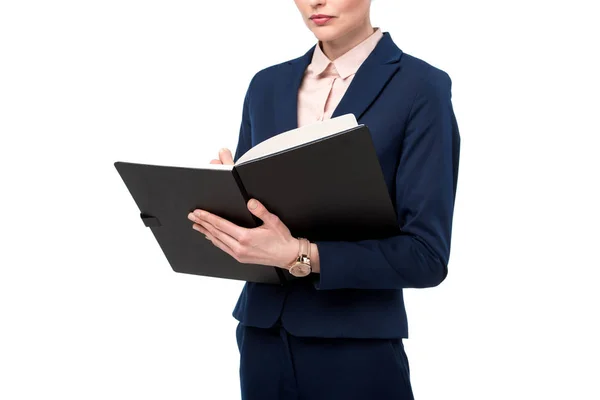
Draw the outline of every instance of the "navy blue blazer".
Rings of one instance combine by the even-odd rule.
[[[242,324],[266,328],[274,325],[280,316],[282,325],[292,334],[300,336],[372,338],[408,337],[408,328],[402,289],[432,287],[441,283],[447,276],[459,159],[460,136],[451,100],[451,80],[447,73],[401,51],[387,32],[361,66],[331,117],[353,112],[359,122],[369,127],[390,194],[394,202],[401,234],[381,240],[366,240],[355,242],[333,241],[317,241],[321,272],[285,285],[246,283],[232,314]],[[242,120],[235,160],[253,146],[277,134],[297,127],[297,94],[306,68],[312,60],[313,47],[301,57],[259,71],[251,80],[244,100]]]

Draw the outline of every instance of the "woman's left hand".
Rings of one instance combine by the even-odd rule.
[[[288,265],[292,263],[298,255],[299,241],[291,235],[290,231],[278,217],[270,212],[257,200],[251,199],[247,204],[249,211],[265,223],[259,227],[250,229],[238,226],[227,220],[204,210],[196,209],[188,215],[188,219],[194,222],[193,228],[203,234],[216,246],[227,253],[241,263],[269,265],[287,269]]]

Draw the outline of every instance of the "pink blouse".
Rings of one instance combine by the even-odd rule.
[[[350,84],[360,66],[374,49],[383,35],[381,29],[377,28],[374,33],[362,42],[341,56],[332,61],[324,54],[320,47],[320,42],[316,47],[311,62],[305,72],[298,94],[298,127],[330,118]]]

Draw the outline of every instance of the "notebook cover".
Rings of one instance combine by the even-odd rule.
[[[383,238],[400,233],[396,214],[368,128],[362,124],[355,128],[320,140],[235,166],[248,196],[257,198],[286,224],[294,236],[305,237],[312,241],[321,240],[335,240],[348,241]]]
[[[140,211],[140,225],[150,229],[172,268],[175,272],[246,281],[269,283],[281,283],[281,278],[276,267],[238,263],[235,259],[215,246],[200,233],[192,228],[192,222],[187,217],[188,213],[197,208],[209,210],[241,226],[250,228],[258,226],[254,216],[248,211],[245,200],[238,186],[233,171],[163,166],[122,162],[115,162],[115,167],[123,180]]]

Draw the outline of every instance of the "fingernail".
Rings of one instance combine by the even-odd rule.
[[[253,199],[249,202],[249,207],[252,211],[253,210],[257,207],[257,202]]]

